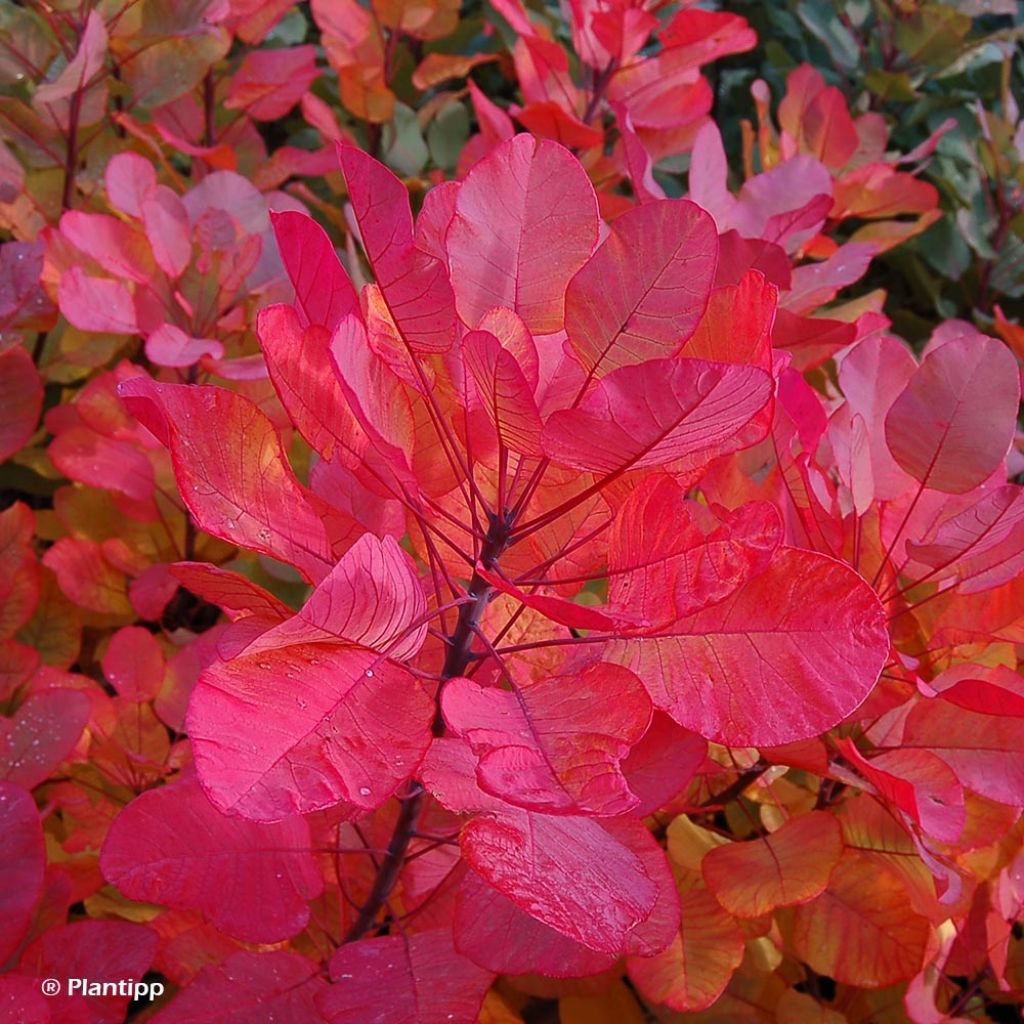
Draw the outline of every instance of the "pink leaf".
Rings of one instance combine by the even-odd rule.
[[[154,269],[153,257],[142,234],[124,222],[114,217],[100,214],[90,214],[72,210],[63,214],[60,221],[60,233],[75,247],[97,262],[102,268],[115,276],[139,283],[149,282]]]
[[[426,603],[415,568],[410,558],[391,536],[381,539],[365,533],[345,554],[334,568],[318,585],[297,614],[260,636],[245,652],[251,654],[299,643],[345,642],[375,649],[400,662],[415,655],[426,636]]]
[[[18,948],[28,929],[36,903],[42,891],[46,857],[42,828],[35,802],[26,790],[10,782],[0,782],[0,961],[6,962]]]
[[[500,145],[472,169],[457,193],[455,212],[446,240],[459,314],[470,327],[476,326],[487,311],[500,306],[516,311],[534,334],[551,334],[563,328],[565,285],[590,255],[598,236],[597,202],[593,187],[581,165],[568,151],[556,144],[521,133]]]
[[[132,295],[126,286],[118,281],[86,275],[80,267],[73,266],[61,276],[58,293],[59,310],[73,326],[85,331],[118,334],[135,334],[138,330],[134,301]]]
[[[986,480],[1005,459],[1013,437],[1020,398],[1020,381],[1013,355],[1002,342],[984,336],[956,338],[927,354],[912,379],[893,404],[885,420],[885,436],[896,462],[923,485],[948,493],[963,494]]]
[[[557,463],[598,473],[610,474],[661,465],[684,458],[703,465],[716,456],[753,443],[741,430],[771,400],[772,380],[764,371],[748,366],[719,364],[693,360],[652,359],[636,365],[624,366],[605,376],[576,409],[555,411],[544,426],[543,443],[546,454]]]
[[[95,10],[89,11],[75,56],[62,70],[56,80],[40,85],[35,91],[34,98],[37,103],[52,104],[84,88],[101,68],[107,51],[108,37],[102,14]]]
[[[138,626],[128,626],[114,633],[102,659],[103,672],[107,679],[120,695],[134,702],[143,702],[155,698],[162,685],[166,666],[162,649],[152,633]]]
[[[142,202],[157,184],[156,174],[151,163],[139,154],[129,151],[115,154],[107,165],[104,178],[108,200],[118,210],[132,217],[142,219]]]
[[[83,693],[67,689],[48,689],[32,695],[20,706],[12,719],[0,719],[0,778],[31,789],[47,778],[57,766],[73,750],[89,719],[90,705],[88,697]]]
[[[170,448],[180,492],[198,525],[209,533],[292,563],[310,579],[321,579],[334,563],[324,525],[314,498],[295,480],[274,425],[256,405],[240,395],[216,387],[158,384],[142,376],[123,382],[118,390],[130,410]]]
[[[303,327],[315,324],[333,331],[343,316],[350,314],[359,315],[359,298],[324,229],[310,217],[296,211],[274,212],[270,215],[281,256],[295,290],[295,306]]]
[[[376,1024],[447,1024],[452,1021],[475,1021],[493,975],[477,966],[454,949],[448,929],[436,929],[409,936],[390,935],[343,945],[330,960],[331,987],[316,997],[319,1009],[330,1024],[352,1024],[372,1021]]]
[[[0,352],[0,462],[4,461],[27,444],[35,431],[42,406],[43,388],[39,374],[29,353],[19,346]]]
[[[1009,484],[984,492],[976,503],[953,516],[930,531],[922,543],[908,543],[907,552],[914,561],[928,567],[931,571],[921,573],[929,579],[940,579],[953,575],[958,579],[960,593],[969,594],[997,587],[1019,575],[1024,567],[1024,489],[1016,485]]]
[[[566,298],[565,326],[570,344],[585,369],[599,377],[616,368],[676,354],[695,329],[705,309],[715,274],[718,246],[714,223],[702,209],[685,200],[663,200],[636,207],[616,219],[607,238],[569,283]]]
[[[146,357],[153,363],[159,366],[176,368],[191,367],[206,355],[219,359],[224,356],[224,348],[222,343],[214,339],[191,337],[174,324],[164,323],[151,332],[145,342]]]
[[[465,738],[479,759],[476,776],[483,790],[517,806],[557,814],[619,815],[632,810],[638,803],[622,775],[620,764],[647,729],[651,713],[650,702],[638,678],[614,666],[597,663],[578,673],[546,677],[537,681],[517,680],[510,691],[481,687],[466,678],[451,679],[443,690],[442,709],[448,726]]]
[[[343,801],[368,811],[378,807],[415,771],[429,744],[433,704],[412,674],[367,648],[320,644],[286,648],[216,663],[203,672],[192,698],[187,722],[199,775],[207,793],[220,810],[260,821],[274,821],[298,813],[308,813]]]
[[[438,260],[415,246],[413,239],[413,223],[407,189],[384,165],[352,146],[339,144],[337,150],[364,249],[391,315],[406,341],[416,350],[427,352],[447,351],[455,340],[456,328],[455,302],[446,267]]]
[[[319,895],[323,883],[310,850],[309,826],[297,816],[268,825],[222,814],[211,804],[195,781],[182,781],[146,792],[127,805],[113,822],[102,849],[100,865],[104,878],[132,900],[160,904],[178,909],[200,911],[208,921],[231,936],[252,943],[282,942],[303,930],[309,919],[308,901]],[[272,891],[273,900],[263,899]]]
[[[453,927],[456,947],[480,966],[500,974],[542,974],[547,977],[562,978],[582,977],[599,973],[612,967],[619,957],[614,953],[598,952],[569,938],[532,916],[494,888],[475,872],[469,870],[460,884]]]
[[[192,256],[192,232],[187,210],[179,197],[166,186],[157,185],[141,201],[141,211],[147,235],[157,263],[163,271],[173,278],[180,276],[190,263]]]

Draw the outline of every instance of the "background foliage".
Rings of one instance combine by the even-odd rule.
[[[922,356],[952,344],[991,360],[972,407],[984,410],[1024,357],[1024,141],[1020,4],[1001,0],[675,4],[313,0],[109,0],[0,1],[0,713],[0,765],[6,818],[0,862],[0,1002],[26,1021],[200,1020],[198,1006],[228,1019],[371,1020],[329,993],[347,973],[378,980],[374,1006],[392,1006],[447,973],[479,993],[479,1021],[723,1020],[864,1022],[1016,1019],[1024,985],[1020,643],[1020,436],[1001,466],[935,490],[881,423]],[[455,833],[425,831],[390,904],[372,905],[379,856],[402,804],[391,798],[350,822],[323,810],[267,825],[219,815],[196,783],[185,713],[199,676],[222,659],[242,619],[266,624],[303,606],[311,579],[269,540],[210,527],[180,489],[182,469],[118,386],[136,378],[227,388],[281,435],[294,473],[364,529],[400,537],[435,578],[441,573],[404,508],[361,484],[315,483],[320,451],[270,380],[262,308],[302,301],[301,275],[280,212],[311,212],[330,240],[297,230],[298,249],[336,248],[357,288],[380,276],[351,170],[340,169],[335,144],[351,144],[388,166],[402,182],[427,247],[455,182],[521,132],[560,143],[578,157],[610,225],[647,204],[688,195],[713,214],[719,231],[718,315],[726,322],[750,269],[779,291],[765,336],[792,368],[776,367],[775,453],[756,471],[738,457],[700,482],[702,500],[731,508],[758,497],[778,504],[789,544],[831,554],[859,569],[887,603],[894,658],[857,717],[798,744],[697,744],[675,787],[644,821],[668,856],[682,897],[684,931],[656,968],[624,959],[560,979],[409,938],[402,981],[380,977],[345,936],[436,937],[454,912],[433,893]],[[939,763],[900,763],[899,713],[958,686],[959,720],[998,740],[981,751],[974,732]],[[144,856],[124,836],[171,844],[154,823],[188,820],[230,852],[222,874],[177,863],[143,882],[131,878]],[[108,999],[46,1001],[36,979],[73,973],[70,964],[97,978],[160,976],[170,994],[157,1008]],[[765,905],[736,886],[771,835],[784,874],[822,883]],[[885,970],[838,939],[870,904],[879,936],[905,927]],[[602,607],[609,594],[598,573],[584,590],[557,596]],[[723,359],[721,323],[705,322],[703,358]],[[843,358],[877,345],[874,364]],[[438,803],[436,829],[459,826]],[[238,575],[219,577],[192,564],[207,562]],[[802,844],[819,851],[812,866],[799,861]],[[939,812],[959,806],[959,829]]]

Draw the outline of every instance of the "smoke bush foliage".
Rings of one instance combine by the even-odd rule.
[[[0,0],[0,1002],[13,1021],[398,1024],[694,1020],[732,1022],[1012,1020],[1023,995],[1024,506],[1019,412],[1024,310],[1020,27],[1016,3],[732,4],[406,0],[211,0],[16,4]],[[127,1002],[145,975],[156,1002]]]

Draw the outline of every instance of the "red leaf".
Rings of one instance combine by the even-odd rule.
[[[894,403],[885,420],[885,438],[898,464],[923,485],[948,493],[963,494],[985,481],[1005,459],[1015,432],[1021,384],[1013,356],[999,340],[980,336],[955,338],[928,353],[911,380]]]
[[[889,639],[883,607],[869,586],[847,566],[817,553],[781,547],[765,570],[749,578],[723,601],[678,619],[653,635],[610,641],[604,657],[631,669],[643,680],[655,704],[683,725],[712,740],[735,746],[779,745],[818,734],[837,724],[866,699],[888,657]]]
[[[1024,718],[983,714],[962,708],[944,700],[930,700],[917,703],[911,710],[903,726],[902,734],[885,739],[885,746],[896,745],[906,748],[921,748],[932,751],[951,767],[963,785],[996,801],[1020,807],[1024,805],[1024,760],[1019,756],[1024,747]]]
[[[472,871],[467,871],[458,892],[453,930],[457,949],[480,966],[499,974],[542,974],[547,977],[562,978],[583,977],[599,973],[612,967],[618,959],[617,953],[598,952],[567,937],[526,912]]]
[[[576,629],[612,631],[623,625],[635,626],[644,621],[626,612],[618,614],[608,612],[604,609],[577,603],[568,599],[542,594],[528,593],[478,563],[477,570],[478,575],[496,589],[513,597],[527,607],[534,609],[554,622]]]
[[[223,105],[228,109],[243,109],[256,120],[270,121],[282,119],[304,95],[318,75],[315,47],[311,45],[253,50],[248,52],[232,78],[230,88]]]
[[[118,920],[86,920],[53,928],[40,937],[23,953],[18,966],[19,973],[32,975],[38,979],[57,979],[62,981],[62,993],[48,998],[52,1021],[62,1024],[120,1024],[124,1021],[129,999],[128,995],[85,996],[77,994],[69,995],[64,980],[69,978],[115,981],[141,979],[152,962],[157,944],[157,934],[147,927]]]
[[[284,407],[307,443],[325,459],[330,459],[336,450],[360,450],[364,434],[351,411],[337,371],[329,357],[331,337],[319,324],[303,328],[301,311],[292,305],[278,304],[262,309],[258,315],[257,329],[270,377]],[[320,294],[311,281],[306,316],[314,319],[354,315],[341,312],[347,302],[331,299],[327,309],[316,308],[314,296]],[[322,416],[323,409],[333,410],[330,416]],[[296,285],[297,297],[302,294]]]
[[[0,782],[0,961],[6,962],[18,948],[28,929],[36,903],[42,891],[46,857],[42,828],[35,802],[26,790],[10,782]],[[4,1002],[0,996],[0,1008]]]
[[[670,476],[651,476],[639,485],[616,515],[608,542],[609,602],[613,609],[630,609],[641,623],[630,632],[645,632],[720,602],[769,565],[782,540],[782,526],[776,508],[765,502],[751,502],[732,512],[685,501],[685,490]]]
[[[655,711],[650,726],[644,736],[619,765],[630,789],[641,802],[633,811],[634,816],[642,817],[653,813],[667,803],[687,786],[705,759],[707,751],[707,743],[703,738],[681,727],[661,711]]]
[[[598,952],[622,953],[633,945],[632,937],[653,913],[660,893],[640,857],[620,840],[615,831],[630,825],[639,830],[630,837],[638,844],[655,842],[644,827],[627,819],[605,823],[581,816],[552,816],[510,809],[499,816],[479,816],[464,826],[459,841],[466,862],[500,892],[541,922]]]
[[[138,330],[134,301],[131,293],[126,286],[118,281],[86,275],[80,267],[74,266],[61,275],[58,294],[59,310],[73,326],[85,331],[118,334],[135,334]]]
[[[260,636],[245,651],[250,654],[300,643],[345,642],[379,650],[398,662],[415,656],[426,635],[427,623],[418,621],[425,617],[426,603],[412,560],[391,536],[380,539],[365,533],[346,553],[331,571],[317,586],[299,612]]]
[[[155,484],[153,466],[146,454],[130,441],[105,436],[83,425],[64,431],[49,445],[48,453],[55,466],[70,479],[102,488],[119,492],[136,502],[145,502],[153,496]]]
[[[474,1021],[494,975],[478,967],[455,950],[448,929],[437,929],[408,936],[392,935],[350,943],[339,948],[330,960],[331,987],[317,996],[317,1006],[330,1024],[353,1024],[372,1021],[376,1024],[448,1024],[452,1021]]]
[[[838,739],[836,745],[883,798],[913,819],[926,832],[945,843],[954,843],[962,833],[966,819],[963,790],[955,774],[943,760],[928,751],[909,749],[891,751],[869,759],[863,757],[850,739]]]
[[[61,589],[74,603],[92,611],[130,617],[133,612],[127,593],[125,576],[104,559],[100,545],[92,541],[73,537],[62,537],[44,554],[43,563],[56,574]]]
[[[778,301],[778,288],[756,270],[747,270],[737,284],[717,287],[712,291],[705,311],[686,345],[686,357],[718,362],[757,365],[770,373],[772,367],[771,335]]]
[[[474,385],[477,399],[496,432],[499,443],[511,451],[526,455],[537,456],[541,454],[540,440],[542,425],[533,391],[514,353],[505,348],[495,336],[487,331],[477,330],[466,335],[462,342],[462,357]]]
[[[50,999],[43,995],[37,980],[13,974],[0,975],[0,1011],[6,1012],[11,1020],[21,1024],[50,1024],[53,1020],[50,1010]]]
[[[343,317],[350,314],[359,315],[359,298],[326,232],[316,221],[304,214],[294,211],[274,212],[270,215],[281,256],[295,290],[295,306],[302,326],[319,325],[332,332]],[[261,329],[261,338],[266,335],[273,339],[274,331]],[[268,316],[266,309],[260,316]]]
[[[852,157],[858,146],[857,130],[841,92],[835,86],[826,86],[822,75],[808,64],[802,64],[788,76],[786,94],[780,103],[778,114],[781,127],[793,138],[803,151],[811,153],[831,168],[840,168]]]
[[[102,660],[103,673],[120,695],[134,702],[143,702],[155,698],[164,681],[165,665],[163,652],[154,635],[147,630],[136,625],[118,630],[112,637]]]
[[[598,238],[597,200],[590,180],[577,160],[562,146],[521,133],[500,145],[474,167],[460,187],[446,241],[459,314],[470,327],[476,326],[487,311],[500,306],[516,311],[534,334],[551,334],[563,328],[566,283],[588,258]]]
[[[543,450],[553,460],[564,465],[609,475],[668,463],[686,458],[694,465],[704,466],[714,457],[754,442],[743,435],[743,427],[770,401],[772,388],[769,376],[758,368],[690,360],[652,359],[637,365],[623,366],[602,379],[577,408],[555,411],[544,426]]]
[[[106,879],[132,900],[201,912],[208,921],[229,935],[247,942],[274,944],[302,932],[309,919],[308,901],[319,895],[323,883],[311,853],[309,826],[296,816],[269,825],[223,815],[209,802],[196,781],[183,781],[146,792],[131,802],[114,820],[103,846],[99,865]],[[273,892],[273,900],[263,898]]]
[[[279,1024],[309,1024],[320,1019],[314,999],[327,988],[327,981],[320,976],[318,964],[293,951],[251,952],[246,950],[234,953],[221,963],[204,966],[197,974],[154,1019],[155,1024],[253,1024],[259,1020]]]
[[[27,444],[35,431],[42,407],[43,391],[41,379],[29,353],[19,346],[0,352],[0,462],[4,461]]]
[[[611,816],[628,812],[638,804],[620,770],[620,762],[646,731],[651,715],[649,699],[636,676],[610,665],[597,663],[578,673],[546,677],[537,681],[515,680],[511,691],[485,689],[463,677],[448,681],[442,694],[442,709],[448,726],[465,738],[478,757],[477,778],[482,789],[516,806],[544,812]]]
[[[295,480],[274,425],[256,405],[241,396],[217,387],[158,384],[142,376],[123,382],[118,389],[128,408],[169,447],[181,495],[200,528],[231,543],[242,544],[295,565],[308,579],[321,579],[334,562],[321,513],[312,496]]]
[[[598,378],[617,368],[676,354],[693,332],[703,314],[714,278],[718,247],[714,222],[702,209],[684,199],[650,202],[626,212],[614,221],[609,236],[569,283],[565,298],[565,326],[568,339],[582,365]]]
[[[18,709],[12,719],[0,719],[0,777],[31,789],[47,778],[58,764],[74,749],[89,719],[90,701],[84,693],[56,687],[33,694]]]
[[[170,572],[185,587],[199,597],[224,609],[230,618],[235,619],[243,615],[259,616],[272,622],[288,618],[292,613],[290,608],[269,592],[244,576],[203,563],[179,562],[171,565]]]
[[[407,189],[384,165],[352,146],[339,144],[337,150],[364,249],[391,315],[406,341],[416,350],[426,352],[447,351],[456,338],[455,300],[445,267],[439,260],[416,247],[413,240],[413,224]]]
[[[221,810],[260,821],[272,821],[345,802],[368,811],[380,806],[415,771],[429,744],[433,704],[412,675],[368,648],[319,644],[295,646],[216,663],[203,672],[193,694],[187,721],[199,776],[209,797]]]

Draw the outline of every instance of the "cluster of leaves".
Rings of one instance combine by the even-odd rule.
[[[458,5],[445,0],[0,3],[0,445],[0,1007],[22,1021],[468,1022],[651,1020],[883,1022],[1010,1019],[1024,994],[1024,681],[1024,498],[1019,487],[1021,139],[1013,91],[1016,28],[967,4],[752,5],[744,12],[609,0]],[[43,996],[40,978],[140,979],[149,971],[169,989],[157,1006],[128,1006],[124,997]],[[891,306],[913,292],[912,347],[895,334]],[[1001,68],[994,101],[975,77]]]
[[[926,339],[935,320],[964,316],[1000,333],[1021,354],[1020,340],[1005,325],[1024,316],[1024,127],[1018,102],[1024,83],[1019,6],[1014,0],[959,0],[947,3],[901,2],[816,4],[799,0],[783,4],[736,4],[768,42],[760,52],[760,68],[754,62],[723,69],[724,105],[745,118],[746,90],[759,74],[778,91],[791,68],[808,61],[844,93],[852,107],[884,115],[900,148],[910,152],[935,130],[943,135],[922,175],[939,189],[944,214],[915,242],[890,255],[876,280],[890,289],[889,311],[900,328],[915,341]]]

